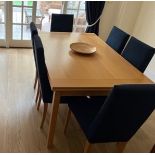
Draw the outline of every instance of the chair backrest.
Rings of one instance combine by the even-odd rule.
[[[31,22],[30,24],[31,38],[32,42],[33,40],[34,35],[38,35],[38,31],[36,26],[34,22]],[[32,44],[33,46],[33,41]]]
[[[33,23],[35,22],[31,22],[30,25],[31,38],[32,44],[33,52],[35,63],[36,63],[35,53],[34,50],[34,35],[38,35],[38,31],[35,24]]]
[[[114,26],[111,31],[106,41],[107,44],[116,51],[120,54],[121,54],[128,40],[130,35],[120,29],[115,26]]]
[[[153,84],[133,84],[129,85],[123,85],[115,86],[105,101],[99,112],[93,121],[93,122],[90,127],[89,132],[89,136],[92,140],[104,142],[127,141],[131,138],[153,111],[155,107],[155,85]]]
[[[56,32],[72,32],[73,28],[73,21],[74,15],[68,14],[52,14],[51,25],[51,27],[50,31],[53,32],[53,31]]]
[[[134,66],[139,70],[142,72],[144,72],[146,68],[151,60],[154,54],[155,50],[153,47],[151,47],[148,45],[133,37],[131,37],[131,38],[123,51],[122,56]]]
[[[39,78],[41,89],[43,101],[46,103],[49,102],[49,97],[50,99],[52,98],[52,94],[50,93],[52,93],[48,77],[48,72],[46,67],[44,54],[44,50],[41,39],[40,38],[38,35],[35,35],[34,38],[34,45],[36,60],[37,70],[39,77]]]

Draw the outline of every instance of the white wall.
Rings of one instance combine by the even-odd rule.
[[[137,18],[137,22],[134,29],[133,34],[134,36],[139,38],[141,40],[155,47],[155,2],[151,2],[147,1],[149,2],[143,2],[139,15],[138,20]]]
[[[142,2],[138,2],[134,1],[135,2],[129,1],[113,1],[109,2],[111,1],[107,2],[106,1],[105,5],[101,18],[100,23],[99,36],[105,41],[107,38],[111,30],[114,25],[118,27],[131,34],[133,32],[135,24],[135,20],[136,21],[139,14],[141,8]]]
[[[107,37],[113,26],[116,23],[118,14],[121,6],[121,2],[109,2],[111,1],[107,2],[106,1],[102,15],[100,19],[99,35],[104,41],[105,41]]]
[[[147,2],[143,2],[136,25],[135,26],[133,33],[134,36],[144,42],[152,46],[153,47],[155,47],[155,3],[154,1],[150,2],[149,1]],[[154,56],[146,70],[145,73],[148,76],[153,80],[155,81],[155,56]]]
[[[132,34],[133,31],[136,23],[136,21],[139,15],[140,9],[141,11],[142,2],[130,1],[124,1],[123,3],[122,1],[120,12],[119,10],[119,15],[117,19],[116,26],[120,27],[123,30],[129,33],[130,34]]]

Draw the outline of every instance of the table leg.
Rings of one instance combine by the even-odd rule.
[[[50,148],[52,146],[54,138],[54,136],[56,125],[57,118],[59,106],[60,100],[60,96],[59,92],[54,92],[53,95],[52,110],[51,116],[49,124],[49,128],[47,142],[47,147]]]

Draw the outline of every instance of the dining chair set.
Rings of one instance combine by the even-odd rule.
[[[41,101],[42,98],[44,105],[44,110],[42,119],[40,127],[42,128],[44,123],[47,111],[48,105],[48,103],[52,103],[52,100],[53,92],[50,85],[48,77],[48,71],[45,63],[44,50],[41,39],[40,38],[38,34],[37,28],[33,22],[30,23],[31,34],[33,50],[34,60],[35,60],[36,72],[35,78],[34,89],[36,88],[38,82],[37,94],[36,96],[37,110],[39,110]],[[65,96],[61,98],[61,103],[66,103],[70,100],[74,100],[74,98],[76,99],[77,97],[69,97]]]
[[[42,99],[44,103],[44,110],[42,120],[40,127],[42,128],[43,126],[47,111],[48,105],[48,103],[52,103],[52,100],[53,92],[51,89],[48,78],[48,73],[45,62],[44,54],[44,50],[41,39],[40,38],[38,35],[38,31],[36,26],[32,21],[30,24],[31,38],[32,42],[33,52],[36,68],[36,73],[35,77],[34,90],[36,87],[38,81],[37,95],[36,96],[37,110],[39,110],[40,104]],[[73,26],[73,15],[65,14],[52,14],[51,31],[52,32],[58,31],[61,32],[72,32]],[[75,97],[62,97],[61,102],[64,103],[68,102],[68,100],[72,98],[72,99]],[[62,25],[63,22],[64,24],[65,22],[66,26]]]
[[[69,109],[66,120],[64,126],[64,133],[66,133],[70,118],[71,114],[74,115],[81,128],[87,139],[86,144],[85,142],[84,152],[89,152],[91,148],[92,144],[98,143],[113,142],[121,142],[118,145],[119,152],[123,150],[126,144],[142,125],[152,113],[155,107],[154,101],[155,99],[155,84],[123,84],[121,85],[114,85],[113,89],[109,93],[107,96],[69,96],[65,96],[61,97],[61,103],[67,104]],[[114,26],[106,42],[109,46],[109,48],[112,48],[125,59],[143,73],[154,55],[155,49],[133,37]],[[43,128],[43,126],[46,116],[48,105],[52,103],[52,99],[53,91],[50,85],[48,74],[48,70],[46,66],[45,58],[44,53],[44,48],[36,27],[32,21],[30,24],[32,45],[34,58],[36,69],[36,73],[34,85],[34,89],[37,89],[36,102],[38,111],[42,98],[44,105],[44,109],[41,123],[40,127]],[[53,25],[51,25],[51,31],[68,32],[72,32],[72,27],[64,30],[62,24],[59,28],[59,23],[55,24],[54,21],[61,21],[56,19],[58,15],[53,15]],[[73,20],[68,20],[73,26]],[[74,18],[70,16],[69,19]]]
[[[130,35],[115,26],[114,26],[110,34],[109,35],[107,40],[106,43],[118,53],[130,63],[138,69],[139,71],[144,72],[152,58],[155,52],[155,48],[152,47],[139,40],[132,36],[130,38]]]

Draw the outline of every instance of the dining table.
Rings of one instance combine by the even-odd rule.
[[[39,35],[41,39],[44,48],[45,60],[47,68],[50,85],[53,91],[53,98],[50,117],[49,127],[47,141],[47,147],[50,148],[53,143],[56,125],[59,107],[60,100],[61,96],[98,96],[107,95],[112,89],[114,85],[127,84],[150,84],[154,82],[138,70],[131,64],[126,60],[119,54],[109,46],[100,38],[96,34],[92,33],[87,33],[65,32],[40,32]],[[79,53],[71,49],[70,46],[72,43],[76,43],[78,42],[87,43],[91,45],[96,47],[96,52],[89,54],[85,54]]]

